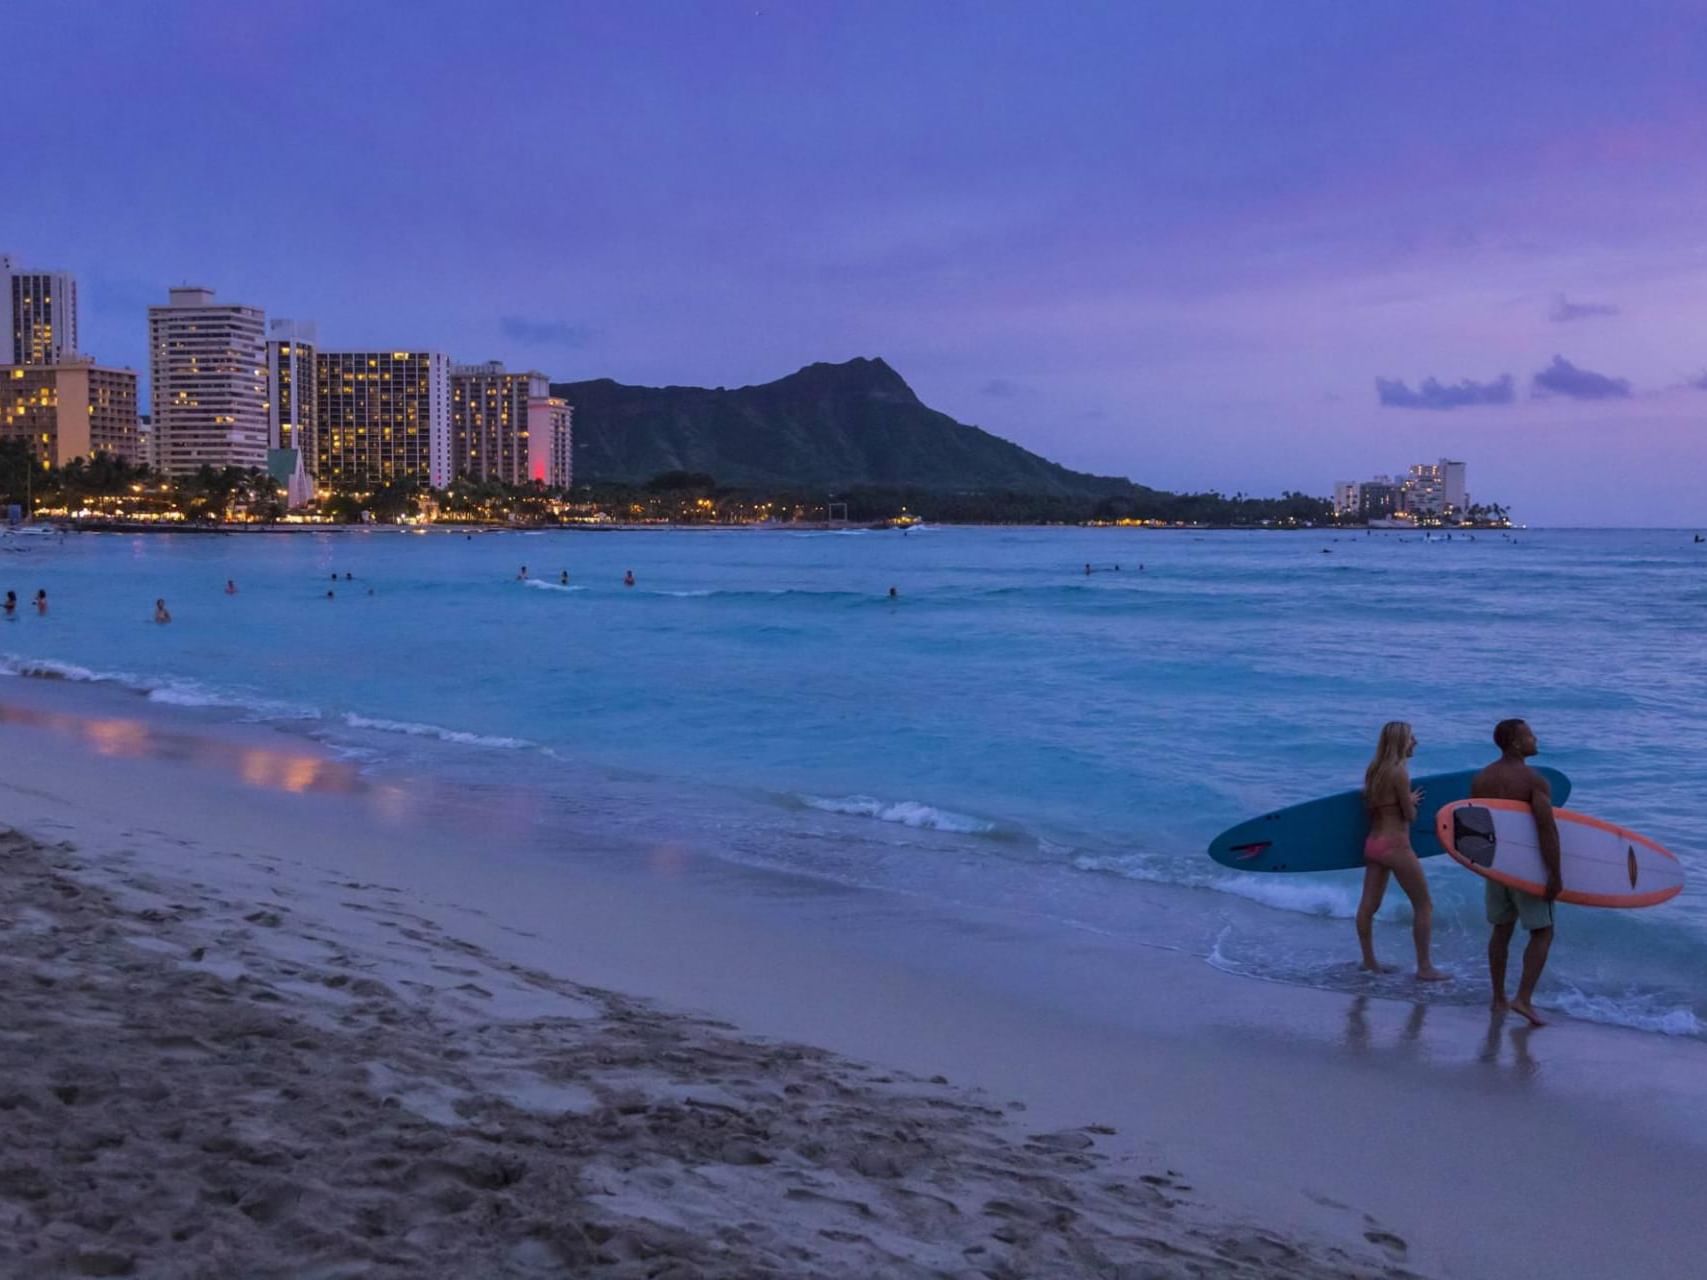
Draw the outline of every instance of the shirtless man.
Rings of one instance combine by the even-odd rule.
[[[1505,799],[1529,803],[1534,813],[1542,859],[1549,872],[1544,896],[1539,897],[1487,880],[1485,893],[1487,917],[1492,927],[1488,955],[1495,1013],[1510,1009],[1538,1027],[1546,1024],[1533,1007],[1532,994],[1544,968],[1553,938],[1553,903],[1561,891],[1560,846],[1548,781],[1526,762],[1539,751],[1536,736],[1524,719],[1507,719],[1495,726],[1493,737],[1502,754],[1499,760],[1480,771],[1472,781],[1471,798]],[[1504,992],[1509,946],[1519,920],[1529,935],[1516,997],[1508,1003]]]

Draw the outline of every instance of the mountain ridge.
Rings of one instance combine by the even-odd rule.
[[[843,362],[816,362],[773,381],[736,388],[630,386],[608,378],[552,384],[552,393],[574,406],[576,483],[641,483],[669,470],[703,473],[728,486],[756,489],[908,488],[953,493],[1008,492],[1093,499],[1148,491],[1129,480],[1074,471],[994,434],[926,406],[896,370],[880,357],[859,357]]]

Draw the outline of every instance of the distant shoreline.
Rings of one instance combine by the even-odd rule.
[[[413,534],[528,532],[596,533],[617,532],[743,531],[762,532],[907,532],[900,527],[861,523],[789,522],[765,523],[743,522],[634,522],[539,524],[433,522],[428,524],[374,523],[241,523],[208,524],[188,522],[91,520],[87,521],[56,520],[17,526],[4,532],[38,537],[50,533],[127,533],[196,535],[338,533],[384,531]],[[1271,534],[1421,534],[1437,536],[1462,533],[1529,531],[1527,526],[1475,525],[1434,528],[1397,529],[1360,526],[1293,526],[1230,524],[1113,525],[1096,523],[1056,524],[922,521],[925,527],[949,528],[1122,530],[1154,534],[1238,531]]]

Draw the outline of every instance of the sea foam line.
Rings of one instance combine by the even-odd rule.
[[[128,672],[98,670],[59,660],[0,654],[0,675],[96,684],[111,684],[142,696],[155,703],[190,708],[227,708],[244,711],[257,719],[300,720],[321,718],[319,710],[313,707],[270,699],[247,693],[220,689],[183,678],[140,675]]]
[[[345,724],[353,728],[421,737],[431,737],[448,743],[506,749],[525,749],[536,745],[527,740],[508,736],[478,734],[425,723],[401,721],[365,716],[349,711],[342,717]]]
[[[964,834],[990,834],[998,831],[998,824],[971,816],[940,809],[920,802],[907,800],[891,802],[862,794],[837,798],[801,795],[797,799],[806,806],[819,811],[870,818],[916,828]]]

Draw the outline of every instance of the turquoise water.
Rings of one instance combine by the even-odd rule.
[[[371,771],[441,772],[473,785],[522,785],[547,800],[534,822],[585,838],[607,829],[690,843],[720,856],[938,900],[944,911],[1021,910],[1061,930],[1091,929],[1201,954],[1209,964],[1276,981],[1410,993],[1402,978],[1364,979],[1352,968],[1358,875],[1242,877],[1211,864],[1201,850],[1220,828],[1255,812],[1357,784],[1381,721],[1411,719],[1420,739],[1416,773],[1471,767],[1491,758],[1490,727],[1508,714],[1530,719],[1548,762],[1574,778],[1572,807],[1635,827],[1674,849],[1696,873],[1680,900],[1643,912],[1565,910],[1544,996],[1573,1014],[1675,1035],[1707,1029],[1707,872],[1694,805],[1707,779],[1707,665],[1699,638],[1707,612],[1707,547],[1678,532],[1529,531],[1432,541],[1400,535],[928,528],[900,532],[347,533],[231,536],[11,535],[0,542],[0,590],[49,591],[51,611],[0,624],[0,668],[106,683],[162,716],[256,719],[328,742]],[[1431,862],[1441,958],[1461,979],[1429,1000],[1482,1000],[1480,881],[1440,859]],[[1406,909],[1396,889],[1384,912],[1381,947],[1392,961],[1406,958]],[[154,598],[166,597],[174,624],[149,623]]]

